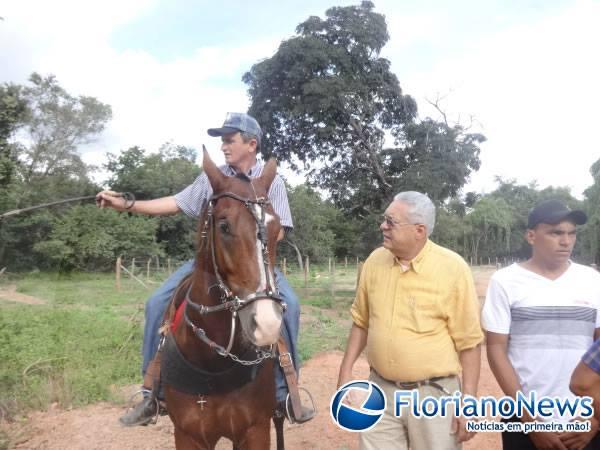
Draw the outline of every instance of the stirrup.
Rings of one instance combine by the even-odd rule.
[[[285,415],[289,422],[293,424],[298,423],[305,423],[306,421],[298,422],[297,418],[293,415],[293,410],[291,406],[291,397],[288,391],[284,404],[285,404]],[[317,413],[317,408],[316,408],[312,394],[306,389],[298,386],[297,388],[299,392],[302,391],[306,393],[309,399],[311,407],[314,412],[313,416],[308,420],[312,419]],[[303,407],[302,402],[300,405],[301,409]]]
[[[147,398],[146,394],[155,402],[156,408],[156,413],[152,420],[148,424],[154,425],[158,422],[158,418],[160,414],[161,407],[160,402],[157,395],[155,395],[151,389],[141,388],[141,389],[133,393],[128,400],[128,403],[131,404],[133,399],[139,394],[143,395],[142,401]],[[128,411],[133,409],[131,406]]]

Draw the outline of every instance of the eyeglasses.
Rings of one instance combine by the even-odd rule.
[[[384,214],[380,216],[380,223],[385,222],[386,225],[391,228],[397,226],[399,227],[407,225],[415,225],[415,224],[407,222],[400,222],[396,220],[392,217],[388,215]]]

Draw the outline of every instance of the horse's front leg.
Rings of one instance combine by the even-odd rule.
[[[270,448],[270,419],[267,419],[258,423],[248,429],[245,434],[237,445],[234,444],[234,449],[245,450],[265,450]]]
[[[186,433],[176,426],[175,425],[174,433],[176,450],[214,450],[215,446],[215,443],[212,443],[202,436],[193,436]]]

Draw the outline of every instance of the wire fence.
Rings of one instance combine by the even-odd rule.
[[[354,291],[362,263],[358,257],[334,258],[328,258],[327,263],[312,264],[308,256],[300,262],[297,260],[289,261],[284,257],[277,262],[278,267],[290,281],[295,288],[313,289],[320,290],[325,289],[333,293],[350,290]],[[160,257],[156,255],[139,255],[135,256],[121,256],[115,262],[115,278],[117,290],[121,288],[121,277],[130,277],[149,290],[158,286],[165,280],[186,261],[179,259]]]
[[[140,256],[118,257],[115,263],[115,280],[117,289],[121,290],[121,277],[125,275],[135,280],[140,284],[148,289],[151,289],[158,286],[183,264],[186,260],[163,257],[162,258],[156,255],[138,255]]]
[[[281,258],[277,262],[278,267],[288,279],[295,289],[304,289],[305,294],[314,291],[328,291],[332,296],[354,294],[363,264],[358,256],[337,258],[332,257],[313,264],[308,256],[301,260]],[[148,289],[155,289],[187,260],[164,257],[160,257],[156,255],[120,256],[115,263],[115,274],[117,290],[121,288],[120,281],[123,276],[130,277]],[[498,269],[523,260],[517,258],[501,257],[490,258],[470,258],[466,261],[473,267],[486,267]],[[597,269],[596,264],[591,265]]]

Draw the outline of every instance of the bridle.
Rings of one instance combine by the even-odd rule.
[[[269,270],[269,254],[267,242],[266,217],[266,208],[271,202],[262,196],[255,199],[245,198],[231,192],[223,192],[210,197],[204,222],[201,233],[201,244],[202,248],[207,242],[210,247],[211,261],[217,283],[209,287],[208,292],[215,286],[220,292],[220,305],[208,306],[195,303],[190,298],[193,282],[190,285],[186,293],[185,300],[184,318],[187,324],[198,338],[221,356],[230,358],[235,362],[245,365],[251,365],[258,364],[266,359],[274,357],[273,346],[267,351],[257,348],[258,357],[253,360],[243,360],[234,354],[230,353],[233,343],[235,332],[237,313],[255,301],[265,299],[272,300],[281,306],[283,312],[286,308],[286,304],[276,291],[274,280]],[[266,281],[266,290],[258,291],[241,298],[233,293],[221,276],[216,259],[215,248],[215,230],[214,207],[218,200],[225,197],[231,198],[244,204],[256,222],[258,229],[257,236],[261,243]],[[208,337],[204,329],[195,325],[188,316],[188,308],[192,308],[199,314],[204,315],[227,310],[231,311],[231,332],[227,348],[220,345]],[[260,209],[260,216],[255,212],[254,205],[258,205]]]

